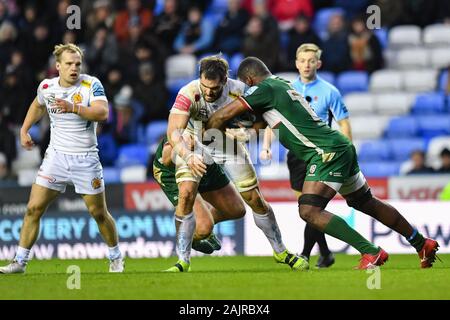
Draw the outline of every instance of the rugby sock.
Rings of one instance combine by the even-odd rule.
[[[280,231],[275,217],[273,211],[271,207],[269,207],[269,211],[264,214],[259,214],[253,211],[253,215],[255,223],[263,232],[270,243],[273,249],[276,253],[280,253],[286,250],[286,248],[282,240],[281,232]]]
[[[30,259],[29,257],[30,255],[31,249],[27,249],[19,246],[16,253],[14,260],[16,260],[19,264],[23,265],[23,266],[27,264]]]
[[[304,243],[303,250],[301,254],[302,255],[308,258],[310,257],[311,251],[314,246],[316,242],[316,235],[315,233],[316,229],[314,229],[311,225],[307,223],[304,230]]]
[[[193,211],[187,215],[183,217],[175,216],[177,226],[176,245],[176,249],[179,260],[183,260],[185,262],[189,264],[190,262],[190,258],[192,243],[196,225],[195,217]]]
[[[328,247],[326,239],[324,233],[319,231],[320,230],[315,230],[317,231],[316,236],[316,240],[319,246],[320,255],[324,257],[325,257],[331,254],[331,252]]]
[[[338,216],[334,215],[329,222],[325,227],[324,232],[330,235],[351,245],[362,254],[368,253],[369,254],[377,254],[380,249],[367,240],[355,230],[352,228],[341,218]]]
[[[119,245],[114,246],[116,247],[109,247],[109,258],[111,261],[114,260],[118,259],[122,257],[122,255],[119,248]]]
[[[406,238],[409,243],[415,248],[418,253],[422,248],[425,242],[425,239],[421,233],[419,233],[417,229],[414,229],[413,233],[412,234],[409,238]]]

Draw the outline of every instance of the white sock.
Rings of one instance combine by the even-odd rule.
[[[19,246],[16,253],[14,260],[15,260],[20,264],[23,266],[25,266],[28,262],[31,259],[29,258],[31,249],[27,249]]]
[[[193,237],[194,235],[196,224],[195,216],[193,212],[183,217],[180,217],[175,215],[175,219],[180,223],[178,229],[176,237],[176,250],[179,260],[183,260],[185,262],[189,264],[190,262],[190,257]]]
[[[122,256],[121,252],[119,248],[119,245],[114,246],[116,247],[109,247],[109,258],[111,261],[114,260],[121,258]]]
[[[264,214],[259,214],[253,211],[253,215],[255,223],[263,232],[270,243],[273,249],[276,253],[280,253],[287,249],[286,248],[282,240],[281,232],[280,231],[275,217],[273,211],[270,206],[268,212]]]

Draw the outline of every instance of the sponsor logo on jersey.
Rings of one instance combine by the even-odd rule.
[[[176,98],[175,102],[173,106],[176,109],[187,112],[189,109],[192,103],[190,99],[185,96],[181,94],[178,94]]]
[[[250,95],[255,92],[258,88],[257,86],[253,86],[251,87],[245,91],[244,96],[245,97],[249,96]]]
[[[82,97],[81,93],[78,92],[76,93],[72,96],[72,102],[76,104],[78,104],[82,102],[83,98],[83,95]]]
[[[84,87],[90,88],[91,86],[91,82],[86,80],[82,80],[81,82],[81,86],[86,86]]]
[[[102,184],[101,182],[101,178],[95,177],[97,178],[93,178],[91,182],[91,185],[94,190],[100,188]]]
[[[92,93],[94,97],[101,96],[105,96],[104,88],[103,87],[99,82],[95,82],[92,86]]]
[[[38,173],[38,176],[46,180],[51,184],[55,183],[56,181],[56,179],[54,177],[46,176],[42,174]]]
[[[229,91],[228,95],[232,98],[235,99],[239,97],[241,95],[237,92],[235,92]]]
[[[309,173],[312,175],[315,173],[316,169],[317,166],[315,164],[311,165],[311,166],[309,170]]]

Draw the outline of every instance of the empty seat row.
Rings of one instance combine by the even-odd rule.
[[[394,27],[389,31],[388,38],[390,48],[395,48],[417,46],[423,45],[430,47],[446,45],[450,45],[450,25],[442,24],[427,25],[423,30],[418,26],[414,25],[403,25]]]
[[[437,84],[438,72],[437,70],[426,69],[422,70],[414,70],[400,71],[391,69],[377,70],[371,75],[369,87],[371,92],[395,92],[399,91],[416,92],[414,93],[421,92],[432,91],[436,89]]]

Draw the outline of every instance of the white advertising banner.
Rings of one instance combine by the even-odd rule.
[[[389,178],[388,185],[388,197],[391,199],[414,200],[430,200],[439,199],[439,196],[443,189],[450,181],[450,175],[410,175],[412,176],[394,177]]]
[[[398,209],[407,220],[416,227],[425,237],[429,237],[438,241],[440,245],[439,252],[450,253],[450,202],[426,201],[412,201],[390,200],[389,203]],[[327,210],[344,218],[347,223],[369,240],[380,246],[389,253],[415,253],[415,251],[403,237],[366,215],[347,206],[346,202],[341,200],[333,201],[327,206]],[[298,216],[298,206],[296,202],[271,203],[274,211],[285,243],[288,249],[298,253],[302,250],[304,241],[303,237],[305,222]],[[271,255],[272,251],[270,245],[260,229],[256,227],[251,212],[245,216],[245,234],[244,252],[248,255]],[[341,252],[357,254],[356,250],[343,242],[327,235],[328,247],[334,252]],[[313,254],[318,252],[317,245],[314,249]]]

